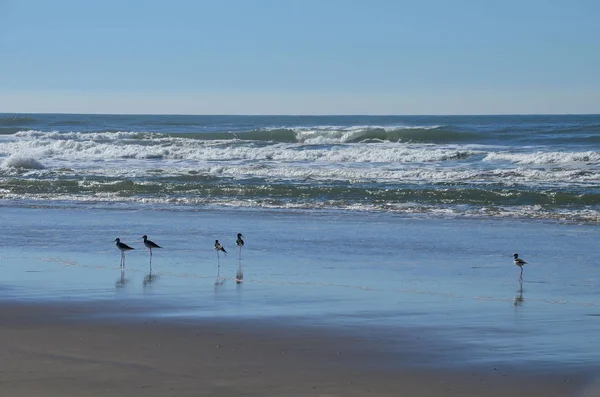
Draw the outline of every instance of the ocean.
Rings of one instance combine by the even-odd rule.
[[[212,208],[287,209],[378,212],[442,216],[552,219],[561,221],[598,222],[600,206],[600,116],[190,116],[80,115],[40,114],[0,114],[0,201],[22,205],[115,205],[152,208]]]
[[[153,317],[238,318],[309,324],[382,337],[388,349],[403,348],[394,331],[408,328],[421,336],[426,347],[448,353],[424,360],[422,364],[478,365],[504,363],[598,366],[600,355],[593,347],[600,328],[600,253],[598,249],[600,202],[600,115],[515,116],[200,116],[0,114],[0,230],[2,238],[0,289],[5,299],[55,301],[105,301],[147,305]],[[136,249],[127,253],[125,269],[119,268],[120,254],[113,242],[117,237]],[[165,248],[153,250],[152,269],[140,236],[145,235]],[[511,256],[516,251],[527,261],[522,283]],[[218,238],[230,254],[217,256],[213,247]],[[246,244],[240,252],[234,244],[238,231],[245,235]],[[215,284],[218,265],[223,279]],[[243,282],[236,282],[236,272],[243,273]]]

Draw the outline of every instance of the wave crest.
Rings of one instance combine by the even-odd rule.
[[[2,165],[6,168],[32,169],[45,169],[45,166],[35,159],[31,157],[29,157],[18,155],[14,155],[7,158]]]
[[[506,161],[521,164],[539,164],[572,163],[584,162],[587,163],[600,163],[600,152],[589,151],[585,152],[537,152],[529,153],[518,153],[496,152],[488,153],[484,159],[484,161]]]

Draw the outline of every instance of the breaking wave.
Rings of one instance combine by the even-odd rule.
[[[600,163],[600,152],[591,151],[583,152],[542,152],[538,151],[531,153],[518,153],[494,152],[487,154],[484,160],[487,161],[507,161],[518,164],[537,164],[578,163],[592,163],[596,164]]]
[[[0,199],[56,202],[121,203],[175,206],[236,206],[252,208],[318,209],[356,211],[382,211],[459,216],[521,216],[530,218],[597,221],[600,208],[600,124],[597,116],[415,117],[376,117],[210,116],[205,117],[181,116],[0,115]]]
[[[45,167],[40,162],[35,159],[30,157],[20,156],[11,156],[4,161],[3,164],[4,167],[9,168],[27,169],[36,170],[44,169]]]

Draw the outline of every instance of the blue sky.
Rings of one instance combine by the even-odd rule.
[[[593,0],[478,0],[367,0],[222,0],[120,1],[42,0],[0,0],[0,112],[148,113],[233,114],[417,114],[580,113],[600,113],[600,2]]]

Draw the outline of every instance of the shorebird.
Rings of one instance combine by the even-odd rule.
[[[242,238],[243,237],[245,237],[240,233],[237,234],[236,245],[240,248],[244,246],[244,242]]]
[[[239,259],[241,259],[241,252],[243,245],[244,247],[244,242],[242,238],[243,237],[245,237],[240,233],[237,234],[236,245],[238,246],[239,250]]]
[[[216,240],[214,246],[217,253],[218,261],[218,266],[217,279],[215,283],[215,285],[220,285],[225,280],[220,281],[220,260],[219,251],[225,252],[223,253],[227,256],[227,252],[224,248],[219,242],[220,241]]]
[[[121,261],[120,265],[122,269],[123,268],[125,267],[125,252],[130,250],[134,250],[135,249],[131,247],[126,244],[121,242],[119,238],[117,238],[113,241],[116,242],[116,243],[117,248],[121,251]]]
[[[521,270],[520,274],[520,278],[522,281],[523,269],[523,265],[528,263],[519,257],[518,253],[514,253],[513,256],[514,257],[513,261],[516,266],[519,266]]]
[[[241,259],[241,255],[242,247],[244,246],[244,242],[242,238],[244,236],[240,233],[237,234],[236,244],[238,247],[239,251],[238,264],[238,268],[236,274],[236,283],[239,284],[242,282],[243,278],[242,264]]]
[[[214,245],[215,249],[217,252],[218,255],[220,250],[221,251],[225,253],[226,256],[227,252],[222,245],[223,244],[220,244],[218,240],[215,240],[215,244]]]
[[[150,270],[151,272],[152,264],[152,249],[155,248],[162,248],[162,247],[150,240],[148,240],[147,235],[142,236],[144,244],[149,250],[150,254]]]

